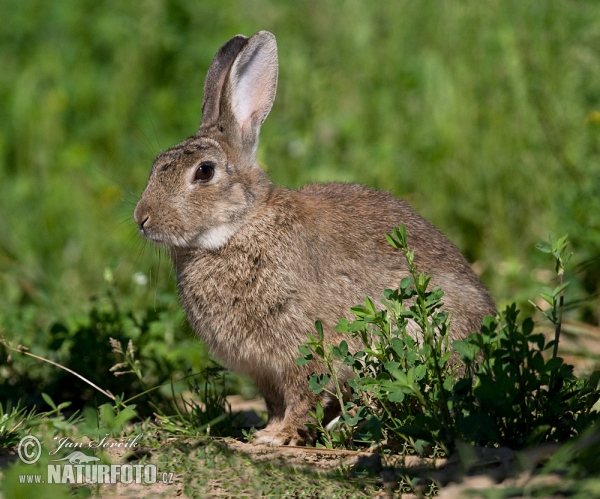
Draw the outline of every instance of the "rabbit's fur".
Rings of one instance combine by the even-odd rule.
[[[340,316],[349,318],[349,307],[363,301],[366,295],[377,298],[385,288],[395,288],[408,269],[402,255],[388,244],[384,234],[399,224],[405,224],[418,268],[433,276],[432,284],[442,286],[446,310],[454,314],[451,337],[462,337],[479,329],[484,315],[496,313],[490,296],[459,251],[438,230],[391,194],[352,184],[311,185],[296,191],[273,186],[255,159],[259,130],[273,103],[277,81],[277,50],[274,35],[263,31],[249,38],[239,35],[228,41],[216,54],[205,81],[202,122],[197,134],[158,156],[134,216],[144,237],[169,247],[175,265],[180,296],[190,322],[197,334],[227,367],[245,374],[255,381],[266,401],[269,417],[268,427],[258,433],[255,442],[275,445],[311,443],[315,436],[305,426],[308,410],[315,407],[317,397],[308,388],[307,375],[323,368],[318,363],[297,366],[298,346],[305,342],[317,318],[322,321],[328,342],[336,344],[343,338],[332,329]]]

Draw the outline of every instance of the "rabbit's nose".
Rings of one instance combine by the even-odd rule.
[[[137,224],[140,231],[144,233],[144,228],[145,224],[149,221],[150,217],[148,211],[141,206],[141,201],[136,207],[134,211],[134,219]]]
[[[149,219],[151,217],[148,215],[146,215],[141,222],[138,222],[139,231],[144,232],[144,226]]]

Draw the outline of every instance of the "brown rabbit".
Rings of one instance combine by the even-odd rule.
[[[365,296],[379,297],[385,288],[395,288],[408,271],[402,255],[388,244],[384,234],[399,224],[405,224],[418,268],[433,276],[432,283],[445,290],[445,310],[454,313],[451,335],[459,338],[479,329],[484,315],[496,313],[492,299],[461,253],[436,229],[402,201],[385,192],[350,184],[311,185],[296,191],[274,186],[255,160],[260,127],[270,111],[276,92],[278,64],[275,36],[263,30],[251,37],[235,36],[219,49],[206,76],[201,125],[197,134],[158,156],[154,163],[148,183],[133,215],[144,237],[169,247],[175,266],[180,297],[192,327],[211,350],[229,368],[250,376],[256,383],[267,404],[269,419],[267,427],[258,433],[254,442],[276,445],[309,443],[315,437],[304,425],[318,398],[308,389],[307,376],[323,367],[316,365],[297,366],[298,345],[304,343],[317,318],[322,321],[329,342],[336,343],[343,339],[333,329],[339,317],[349,317],[349,307],[363,301]]]

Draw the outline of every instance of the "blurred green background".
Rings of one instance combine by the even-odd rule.
[[[277,35],[281,73],[276,102],[262,130],[259,158],[275,183],[291,187],[322,181],[354,181],[394,192],[440,228],[474,263],[498,304],[534,297],[541,284],[551,283],[548,257],[535,251],[535,243],[547,238],[548,231],[569,235],[575,255],[568,278],[576,282],[569,299],[573,316],[596,325],[599,321],[600,233],[600,5],[596,0],[500,1],[319,1],[115,0],[3,0],[0,5],[0,331],[5,337],[68,364],[74,350],[98,347],[74,338],[82,328],[101,324],[90,312],[109,289],[123,315],[133,318],[136,338],[143,334],[140,316],[154,313],[154,340],[146,345],[154,352],[160,342],[173,365],[201,363],[206,354],[199,346],[191,359],[190,344],[195,344],[177,304],[173,274],[167,256],[140,240],[131,215],[156,153],[195,133],[199,122],[204,77],[215,51],[231,36],[266,29]],[[35,368],[0,367],[0,383],[17,387]]]

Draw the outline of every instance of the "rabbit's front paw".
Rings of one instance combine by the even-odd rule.
[[[306,427],[299,428],[295,427],[281,428],[270,428],[268,427],[257,432],[255,437],[252,441],[253,444],[259,445],[282,446],[286,445],[297,446],[295,445],[301,446],[314,442],[314,437]]]

